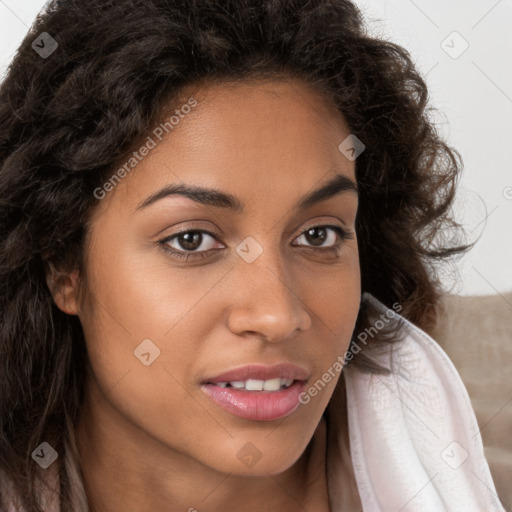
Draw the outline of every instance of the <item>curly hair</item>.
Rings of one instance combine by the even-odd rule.
[[[36,484],[42,477],[30,455],[42,440],[48,440],[67,463],[59,465],[61,511],[87,511],[87,504],[79,476],[73,427],[84,398],[84,374],[88,358],[80,320],[57,309],[45,280],[49,269],[83,269],[84,242],[91,214],[98,202],[93,191],[110,177],[116,166],[153,127],[186,86],[203,82],[236,81],[287,76],[301,79],[329,99],[345,118],[352,132],[366,145],[355,165],[360,202],[356,222],[360,258],[361,288],[388,305],[400,303],[402,315],[423,329],[433,324],[438,312],[438,300],[443,292],[438,265],[472,246],[462,243],[462,228],[453,217],[452,204],[462,165],[460,154],[443,142],[429,116],[427,87],[406,49],[386,40],[370,37],[358,7],[346,0],[61,0],[49,4],[37,17],[10,64],[0,92],[0,468],[10,479],[20,508],[36,512],[43,510]],[[367,349],[384,341],[398,341],[400,331],[395,327],[379,331],[350,363],[365,371],[386,371],[372,363]],[[59,46],[43,59],[31,45],[45,31]],[[362,300],[352,340],[371,325],[369,305]]]

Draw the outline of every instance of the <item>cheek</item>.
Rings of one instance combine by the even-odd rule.
[[[92,330],[89,337],[95,340],[108,335],[109,340],[117,340],[125,347],[130,345],[133,349],[147,337],[158,345],[164,342],[189,314],[198,308],[198,304],[209,287],[202,277],[201,272],[183,268],[172,268],[166,264],[166,260],[152,248],[147,254],[142,251],[119,239],[109,240],[99,239],[96,245],[103,250],[93,252],[89,257],[88,268],[87,290],[81,317],[87,322]]]
[[[316,317],[312,320],[316,323],[318,331],[324,331],[328,342],[326,347],[331,349],[326,351],[332,355],[333,349],[337,355],[348,347],[360,308],[361,289],[359,261],[356,250],[339,267],[322,272],[317,272],[310,285],[304,288],[308,306]]]
[[[193,395],[190,378],[200,350],[201,338],[201,315],[206,314],[202,307],[199,285],[190,287],[190,281],[155,269],[136,272],[132,262],[121,257],[103,260],[99,258],[90,260],[91,268],[97,269],[89,278],[80,316],[95,385],[107,399],[108,407],[116,411],[115,418],[121,418],[169,446],[185,451],[197,449],[191,438],[191,432],[203,432],[207,429],[220,435],[218,424],[209,417]]]
[[[351,340],[359,312],[361,293],[359,264],[358,259],[354,257],[344,266],[328,275],[317,275],[314,287],[310,287],[308,293],[308,301],[315,316],[316,331],[315,335],[318,345],[311,356],[316,357],[315,366],[316,372],[308,387],[309,402],[315,407],[322,408],[326,407],[343,370],[343,362]]]
[[[155,389],[172,390],[172,380],[159,363],[169,357],[168,348],[163,342],[163,334],[172,327],[174,318],[181,312],[172,303],[161,301],[161,287],[158,281],[152,282],[147,279],[136,258],[130,257],[135,252],[122,249],[119,240],[105,237],[97,237],[95,246],[103,249],[92,251],[88,256],[87,283],[79,314],[85,338],[93,375],[101,390],[127,412],[136,404],[137,416],[152,409]],[[182,357],[182,364],[186,359],[186,353],[179,351],[178,355]]]
[[[187,392],[196,362],[210,330],[215,297],[207,294],[218,278],[199,269],[171,269],[162,257],[146,256],[135,250],[121,240],[99,235],[95,246],[103,248],[89,253],[86,291],[80,309],[80,318],[93,371],[103,390],[116,389],[113,398],[126,405],[132,400],[139,402],[136,416],[143,418],[150,411],[156,422],[160,414],[164,423],[169,421],[169,411],[181,411],[193,402]],[[171,407],[164,414],[166,403]],[[159,398],[160,390],[165,390]]]

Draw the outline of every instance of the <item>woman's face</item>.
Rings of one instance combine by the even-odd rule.
[[[355,165],[337,148],[351,133],[342,116],[318,95],[299,82],[261,82],[239,85],[219,84],[190,92],[197,103],[192,109],[181,109],[180,122],[161,140],[151,132],[155,147],[100,201],[91,221],[85,264],[85,292],[75,305],[85,334],[92,370],[88,393],[94,418],[109,425],[112,442],[122,442],[130,456],[157,461],[165,453],[227,473],[261,475],[281,473],[297,461],[313,435],[340,375],[331,368],[347,348],[359,313],[360,274],[355,222],[358,204],[357,193],[343,185],[300,206],[304,199],[339,175],[355,182]],[[176,193],[148,201],[164,188],[177,185],[210,189],[235,199],[238,209],[222,200],[207,204],[208,194],[200,194],[194,199]],[[283,371],[258,373],[253,366],[241,374],[222,377],[223,373],[249,365],[272,366],[285,363],[299,367],[303,374]],[[304,406],[297,397],[331,369],[330,381]],[[295,379],[289,390],[271,390],[289,382],[277,380],[286,377]],[[215,380],[235,381],[235,387],[211,383]],[[336,228],[349,232],[353,238],[342,239]],[[237,389],[242,385],[256,390]]]

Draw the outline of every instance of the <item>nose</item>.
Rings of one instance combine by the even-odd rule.
[[[231,296],[231,307],[229,311],[228,324],[231,331],[240,336],[249,336],[258,337],[270,342],[278,342],[293,336],[296,332],[308,329],[311,325],[311,317],[307,310],[304,298],[299,296],[296,283],[293,283],[292,273],[280,256],[273,254],[269,251],[264,251],[252,264],[242,260],[238,261],[231,277],[235,288]]]

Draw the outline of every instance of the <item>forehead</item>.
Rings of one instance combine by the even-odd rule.
[[[139,202],[142,196],[149,195],[159,187],[171,183],[183,183],[222,189],[238,196],[251,195],[253,199],[264,195],[282,193],[292,197],[300,197],[334,175],[333,169],[355,181],[355,165],[339,151],[338,146],[351,133],[346,120],[330,101],[305,83],[293,80],[283,82],[261,80],[244,83],[223,83],[190,88],[181,103],[175,102],[163,121],[167,120],[174,114],[181,114],[176,125],[177,115],[171,129],[160,139],[152,135],[155,146],[122,181],[116,188],[116,195],[123,195],[123,203]],[[192,96],[196,103],[192,109],[180,109]]]
[[[297,158],[307,150],[317,149],[314,153],[327,152],[337,149],[339,142],[332,147],[331,142],[337,143],[340,135],[351,133],[347,123],[332,101],[307,84],[296,79],[287,79],[286,81],[254,80],[249,82],[213,84],[193,92],[199,103],[189,120],[179,128],[190,138],[199,138],[205,142],[215,143],[215,149],[236,156],[238,148],[263,153],[275,154],[277,162],[284,156],[283,150],[292,148]]]

